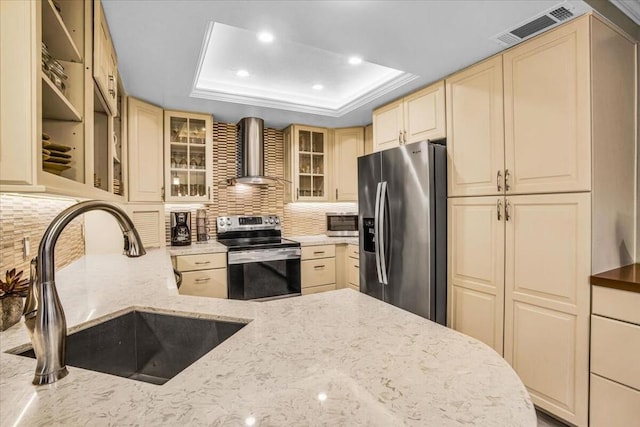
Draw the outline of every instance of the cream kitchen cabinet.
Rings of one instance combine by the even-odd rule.
[[[449,222],[448,227],[449,251],[448,262],[449,326],[484,342],[503,355],[522,379],[535,404],[568,421],[581,425],[586,423],[588,388],[589,332],[589,297],[591,204],[589,193],[528,195],[504,197],[470,197],[449,199]]]
[[[286,201],[330,201],[328,181],[330,177],[328,129],[298,125],[293,125],[284,130],[285,158],[285,179],[292,183],[286,186],[285,197]]]
[[[128,132],[129,164],[129,200],[135,202],[163,202],[163,197],[163,109],[134,98],[128,97]]]
[[[108,175],[112,174],[111,153],[113,129],[111,116],[101,114],[102,100],[94,95],[93,64],[93,1],[67,1],[54,3],[50,0],[37,1],[1,2],[0,48],[1,62],[12,67],[4,67],[0,76],[0,119],[2,123],[0,143],[0,192],[43,192],[81,198],[105,199],[120,202],[124,201],[123,194],[114,194],[112,182]],[[108,176],[99,186],[95,185],[99,176]]]
[[[358,193],[357,158],[364,154],[364,130],[361,126],[360,127],[346,128],[333,129],[333,160],[332,164],[333,180],[333,184],[335,188],[335,201],[357,201]]]
[[[465,198],[449,198],[448,203],[448,310],[448,325],[454,329],[478,339],[491,347],[501,355],[503,354],[504,308],[504,258],[505,254],[504,243],[505,230],[504,223],[504,199],[500,197],[469,197]]]
[[[590,416],[590,426],[624,427],[634,425],[640,420],[640,366],[637,362],[637,356],[640,352],[640,293],[627,290],[592,285],[591,347]]]
[[[305,246],[301,248],[301,286],[303,295],[327,291],[336,289],[336,258],[335,245],[319,245],[317,246]]]
[[[173,259],[174,263],[174,268],[182,274],[182,282],[178,290],[181,295],[185,295],[200,296],[218,298],[228,298],[227,281],[227,267],[226,253],[216,253],[214,254],[184,255],[177,256]]]
[[[94,34],[93,41],[94,45],[93,58],[93,75],[97,85],[107,105],[109,112],[113,115],[118,115],[118,77],[117,58],[106,19],[104,15],[104,11],[100,0],[93,0],[94,14]]]
[[[359,265],[359,246],[350,244],[347,246],[346,259],[347,265],[346,270],[347,286],[352,289],[359,291],[359,278],[360,274]]]
[[[445,97],[444,82],[438,82],[394,102],[373,110],[373,151],[381,151],[401,145],[428,139],[440,139],[446,137],[445,120]]]
[[[490,59],[468,68],[446,79],[447,138],[448,164],[448,196],[466,196],[504,194],[504,138],[502,55]]]
[[[591,93],[591,49],[599,49],[604,47],[590,41],[591,21],[597,19],[587,16],[571,22],[509,50],[503,55],[504,66],[505,168],[507,191],[514,193],[538,193],[580,191],[591,190],[591,116],[593,100]]]
[[[448,254],[449,269],[448,286],[449,325],[483,341],[500,351],[520,376],[536,405],[569,423],[582,426],[588,423],[589,341],[589,275],[631,263],[635,259],[634,184],[637,101],[636,42],[594,14],[579,18],[503,53],[505,168],[498,180],[500,168],[489,174],[494,158],[499,159],[499,95],[499,59],[490,59],[447,79],[449,119],[449,168],[450,174]],[[460,138],[466,114],[460,103],[474,104],[484,123],[469,123],[483,149],[476,157],[482,167],[472,164],[461,154],[462,146],[474,144],[473,138]],[[620,392],[602,380],[595,386],[600,394]],[[490,192],[495,197],[451,197],[477,195]],[[479,89],[471,96],[469,91],[475,86]]]
[[[213,155],[212,151],[213,141],[213,116],[206,114],[200,114],[171,111],[165,111],[164,115],[165,167],[165,186],[168,190],[164,199],[169,202],[211,202],[211,184],[213,180]]]

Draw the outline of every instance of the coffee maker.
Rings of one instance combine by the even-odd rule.
[[[171,246],[185,246],[191,244],[190,215],[190,212],[170,212],[171,232]]]

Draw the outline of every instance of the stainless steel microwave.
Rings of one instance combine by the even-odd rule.
[[[326,235],[334,237],[353,236],[358,236],[358,213],[352,212],[326,212],[326,218],[327,228]]]

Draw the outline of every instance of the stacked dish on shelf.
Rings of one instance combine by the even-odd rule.
[[[50,135],[43,133],[42,136],[42,158],[43,170],[60,176],[63,171],[72,168],[68,165],[72,162],[72,155],[67,153],[72,149],[72,147],[60,144],[52,141]]]
[[[50,55],[46,44],[42,41],[42,68],[44,73],[63,94],[66,94],[67,84],[68,77],[63,66],[55,59]]]

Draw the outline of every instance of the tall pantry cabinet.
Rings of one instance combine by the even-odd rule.
[[[587,15],[514,47],[503,54],[466,69],[446,80],[449,174],[449,263],[448,268],[449,326],[489,344],[511,364],[521,378],[537,406],[575,425],[588,425],[590,274],[632,263],[635,234],[633,220],[636,126],[636,45],[631,39],[595,15]]]

